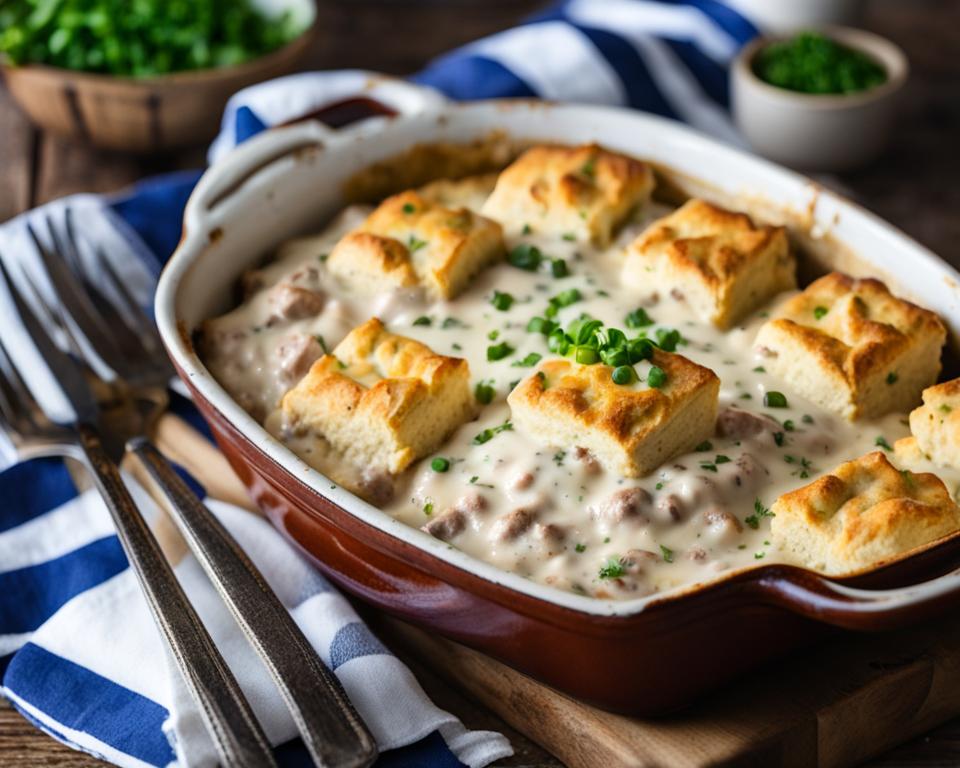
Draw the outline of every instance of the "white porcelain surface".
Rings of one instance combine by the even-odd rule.
[[[767,32],[788,32],[815,26],[842,24],[856,24],[862,15],[863,0],[726,0],[726,4],[736,9],[749,19],[760,29]]]
[[[750,64],[758,51],[777,38],[759,38],[743,49],[731,68],[731,97],[734,120],[753,150],[775,161],[798,169],[810,171],[840,171],[860,166],[877,157],[887,143],[894,126],[899,96],[908,76],[908,65],[905,55],[896,45],[872,33],[846,28],[824,28],[824,33],[844,44],[869,54],[884,66],[888,78],[885,83],[861,93],[838,95],[803,94],[770,85],[757,78]]]
[[[186,208],[184,238],[162,276],[156,298],[156,319],[170,355],[200,393],[274,461],[361,520],[482,578],[587,614],[626,615],[640,611],[649,602],[696,586],[631,601],[602,601],[552,589],[477,560],[416,529],[399,522],[332,483],[273,438],[222,389],[191,348],[190,333],[203,319],[224,311],[234,301],[234,288],[239,275],[290,236],[318,229],[342,205],[340,185],[359,170],[422,142],[466,142],[499,130],[519,139],[575,143],[593,141],[669,167],[681,177],[697,180],[715,201],[782,214],[805,222],[818,237],[831,237],[863,254],[870,273],[899,276],[894,287],[939,312],[955,328],[960,327],[960,276],[927,250],[881,220],[802,177],[707,138],[675,122],[623,109],[520,101],[493,101],[448,105],[335,133],[313,122],[268,131],[237,149],[205,173]]]

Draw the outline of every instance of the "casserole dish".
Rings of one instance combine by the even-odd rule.
[[[230,305],[238,276],[289,236],[317,229],[359,188],[358,177],[385,193],[397,170],[386,162],[418,145],[476,144],[496,133],[513,141],[594,142],[653,162],[673,185],[788,222],[806,251],[808,275],[828,267],[880,276],[909,298],[920,299],[955,329],[960,323],[959,275],[927,251],[881,221],[801,177],[718,144],[672,122],[617,109],[518,101],[444,105],[431,94],[418,101],[404,86],[380,80],[369,94],[398,114],[335,133],[316,121],[273,130],[239,148],[205,174],[187,206],[184,239],[161,278],[155,313],[165,345],[225,453],[259,506],[340,588],[384,610],[479,649],[567,693],[613,710],[649,715],[681,707],[705,691],[821,635],[830,628],[879,629],[898,627],[935,614],[958,599],[960,575],[943,574],[955,566],[960,534],[955,534],[904,557],[843,579],[829,579],[801,568],[772,564],[731,572],[712,580],[633,600],[602,600],[554,590],[475,559],[369,505],[315,471],[274,438],[226,394],[195,353],[192,338],[200,323]]]

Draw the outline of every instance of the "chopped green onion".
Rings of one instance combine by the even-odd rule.
[[[598,351],[589,347],[583,346],[578,346],[574,356],[577,363],[585,365],[591,365],[597,362],[600,358]]]
[[[545,335],[549,335],[556,327],[556,323],[550,320],[540,317],[533,317],[528,323],[526,328],[527,332],[538,333]]]
[[[581,292],[575,288],[571,288],[560,293],[550,299],[550,304],[559,308],[563,308],[571,305],[581,300],[582,296]]]
[[[477,401],[485,405],[491,403],[496,394],[496,391],[492,384],[487,381],[479,381],[475,387],[474,394]]]
[[[441,457],[435,457],[431,463],[431,468],[434,472],[441,473],[447,472],[450,466],[450,462],[448,459]]]
[[[432,322],[431,318],[427,316],[420,316],[413,321],[412,326],[431,326]]]
[[[490,302],[498,311],[508,311],[511,307],[515,300],[511,294],[502,292],[495,290]]]
[[[658,346],[665,351],[670,352],[674,352],[678,344],[683,342],[682,336],[678,330],[671,330],[660,328],[656,332],[656,337]]]
[[[657,366],[652,366],[647,377],[647,382],[650,387],[660,389],[667,383],[667,374],[663,369]]]
[[[551,273],[554,278],[563,278],[570,275],[566,260],[560,259],[553,259],[551,262]]]
[[[767,391],[764,396],[764,406],[772,408],[788,408],[788,402],[786,397],[783,393],[776,391]]]
[[[635,370],[632,366],[626,365],[621,365],[613,370],[611,377],[615,384],[622,385],[628,385],[633,383],[637,378]]]
[[[498,361],[512,354],[516,350],[507,342],[504,342],[487,348],[487,361]]]
[[[514,247],[508,256],[508,260],[510,264],[518,268],[528,271],[537,271],[543,258],[543,254],[537,246],[529,244],[523,243]]]
[[[522,360],[514,361],[512,364],[513,367],[531,367],[537,364],[541,360],[542,356],[534,351],[525,356]]]
[[[822,306],[818,306],[814,308],[813,313],[815,319],[818,320],[822,319],[829,311],[827,307]]]
[[[509,431],[513,429],[513,425],[510,421],[506,421],[505,423],[496,427],[484,429],[473,438],[473,444],[478,445],[483,444],[489,441],[498,434],[505,431]]]
[[[652,325],[655,321],[652,319],[644,308],[641,307],[628,314],[625,318],[625,323],[629,329],[636,329]]]

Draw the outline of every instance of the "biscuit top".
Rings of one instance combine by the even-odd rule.
[[[951,467],[960,469],[960,379],[954,379],[924,389],[922,393],[923,404],[910,413],[909,420],[912,437],[903,439],[897,442],[896,447],[898,455],[917,449],[923,458],[939,467]]]
[[[632,207],[648,198],[654,184],[652,172],[648,165],[632,158],[605,150],[594,143],[575,147],[540,146],[529,149],[501,173],[494,191],[484,206],[483,212],[505,222],[510,220],[516,229],[525,224],[556,229],[555,235],[572,235],[578,239],[606,243],[613,226],[621,220]]]
[[[541,364],[537,373],[521,382],[510,396],[511,403],[523,403],[554,414],[557,419],[563,416],[574,419],[585,428],[601,431],[629,450],[650,431],[673,413],[675,400],[681,399],[717,378],[712,370],[691,362],[682,356],[656,349],[649,363],[636,365],[641,381],[629,386],[615,384],[611,376],[613,368],[604,364],[583,365],[564,359],[552,359]],[[666,372],[666,383],[660,388],[649,387],[643,380],[652,364]]]
[[[960,527],[960,512],[943,483],[936,475],[896,469],[881,451],[875,451],[840,466],[806,486],[782,495],[773,506],[774,518],[771,532],[786,545],[803,551],[807,565],[836,573],[858,569],[923,544]]]
[[[802,565],[836,574],[859,570],[928,543],[960,528],[960,512],[940,478],[933,474],[896,469],[880,450],[843,464],[808,485],[781,496],[773,506],[774,518],[770,529],[776,544],[799,554]]]
[[[942,338],[946,332],[943,323],[936,314],[892,295],[883,282],[872,278],[861,279],[835,272],[814,281],[802,292],[784,304],[773,323],[788,323],[809,338],[823,362],[844,373],[849,380],[854,381],[884,366],[899,355],[914,339],[932,335]]]
[[[432,390],[436,383],[455,369],[468,366],[465,360],[434,353],[429,347],[415,340],[390,333],[378,318],[372,318],[352,331],[337,345],[332,353],[321,358],[315,365],[319,369],[349,378],[368,389],[382,380],[393,379],[416,379]]]
[[[783,240],[782,247],[786,250],[786,235],[783,227],[756,226],[748,215],[727,210],[699,199],[692,199],[675,212],[653,225],[631,244],[631,249],[650,257],[667,257],[675,260],[679,265],[696,270],[700,278],[711,285],[718,286],[725,284],[748,263],[777,240]]]
[[[870,528],[877,531],[890,517],[888,510],[907,504],[914,505],[919,515],[925,510],[954,505],[942,481],[933,474],[902,471],[893,466],[882,451],[875,451],[852,461],[847,462],[809,484],[780,496],[776,503],[777,507],[802,516],[807,524],[814,527],[822,527],[837,523],[843,515],[848,519],[844,524],[845,535],[852,536]]]
[[[465,241],[470,231],[481,223],[491,226],[497,226],[481,218],[467,208],[448,208],[429,202],[416,191],[411,190],[392,196],[379,205],[360,227],[359,231],[396,240],[406,248],[414,264],[429,262],[431,255],[437,252],[444,253],[454,250]]]
[[[502,256],[504,252],[500,225],[464,207],[449,208],[434,202],[440,192],[426,196],[412,190],[393,196],[381,203],[354,232],[347,235],[336,245],[328,260],[328,269],[346,279],[360,293],[374,293],[422,284],[433,294],[451,298],[461,291],[470,277],[484,266]]]

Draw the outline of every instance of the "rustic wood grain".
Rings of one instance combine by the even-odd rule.
[[[960,130],[960,0],[868,0],[866,26],[902,44],[911,60],[912,76],[900,117],[900,130],[888,153],[873,167],[827,181],[960,267],[960,183],[960,153],[956,145]],[[430,57],[499,29],[546,3],[541,0],[325,0],[320,6],[322,34],[307,61],[308,68],[362,67],[400,75],[417,70]],[[62,140],[36,135],[10,103],[6,92],[0,88],[0,221],[34,204],[76,191],[112,191],[146,175],[203,164],[201,149],[166,157],[139,159],[95,151]],[[898,718],[903,706],[923,700],[921,716],[957,696],[954,689],[924,694],[924,685],[939,683],[924,677],[923,660],[901,658],[901,686],[893,697],[876,687],[862,716],[848,710],[839,727],[825,732],[833,751],[857,740],[869,716]],[[556,767],[561,763],[505,725],[491,710],[456,690],[404,648],[397,648],[434,700],[457,714],[469,727],[505,730],[519,754],[503,765]],[[0,764],[7,766],[91,766],[103,763],[66,748],[41,733],[0,700]],[[872,766],[919,768],[960,765],[960,722],[958,718],[868,763]],[[806,757],[810,736],[808,728],[795,732],[795,756]],[[731,689],[733,697],[750,690],[746,684]],[[827,645],[823,654],[832,656],[834,647]]]
[[[5,89],[0,88],[0,222],[30,207],[32,202],[34,163],[34,149],[36,138],[36,132],[16,107]]]
[[[659,719],[640,720],[607,713],[553,691],[475,651],[393,620],[378,620],[389,628],[381,633],[406,646],[453,682],[457,681],[523,733],[547,746],[572,768],[587,768],[596,765],[676,767],[738,765],[843,767],[858,764],[916,733],[924,732],[960,711],[960,617],[895,633],[839,636],[783,663],[770,664],[747,679],[724,688],[687,711]]]

